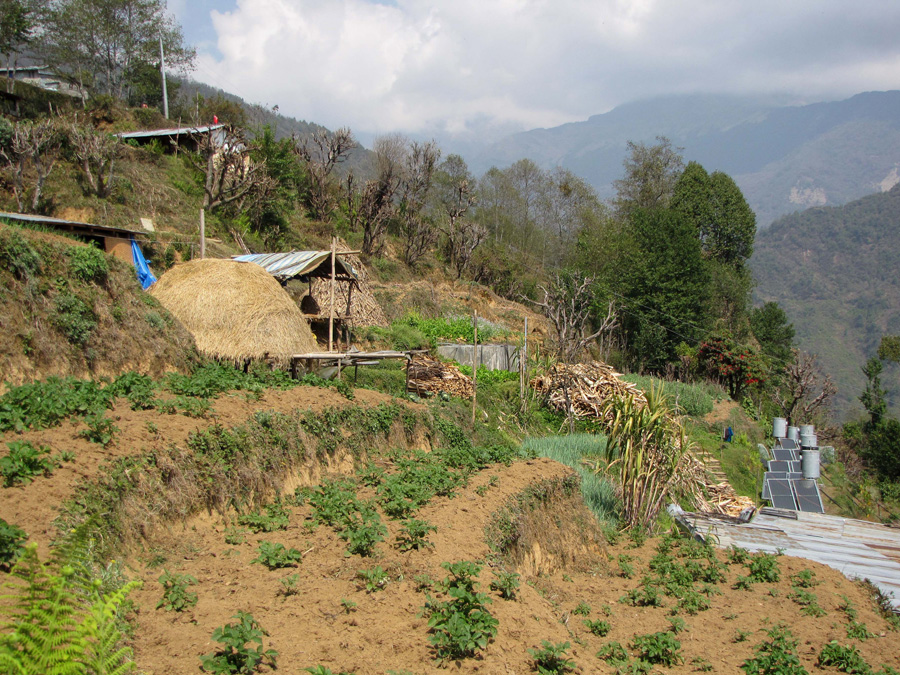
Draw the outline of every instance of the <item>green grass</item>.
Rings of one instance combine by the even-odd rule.
[[[759,499],[759,484],[762,466],[755,443],[736,440],[730,443],[724,443],[718,430],[711,430],[705,425],[693,423],[689,420],[685,426],[690,439],[701,448],[720,461],[722,469],[728,478],[729,482],[738,494]]]
[[[669,381],[649,376],[633,375],[626,375],[621,378],[636,385],[644,391],[649,391],[651,387],[660,388],[668,400],[671,407],[675,406],[678,413],[692,417],[702,417],[711,412],[715,401],[728,398],[721,387],[707,383],[697,383],[693,384],[674,381]]]
[[[522,447],[524,451],[554,460],[571,467],[578,473],[581,479],[581,490],[584,501],[588,507],[600,521],[613,525],[618,523],[619,502],[616,496],[614,487],[610,481],[594,473],[581,462],[583,458],[599,457],[606,445],[606,438],[601,435],[580,433],[567,436],[552,436],[541,438],[527,438]]]

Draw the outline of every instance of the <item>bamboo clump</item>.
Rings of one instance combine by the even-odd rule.
[[[421,354],[414,357],[408,365],[408,391],[422,397],[426,397],[444,393],[466,399],[471,399],[474,392],[474,385],[472,379],[462,373],[458,367],[441,361],[427,355]]]

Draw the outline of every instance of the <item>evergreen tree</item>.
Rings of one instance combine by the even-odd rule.
[[[682,342],[695,343],[708,329],[706,294],[709,278],[694,225],[676,211],[665,209],[637,209],[630,218],[632,245],[620,273],[624,299],[623,326],[628,344],[639,366],[657,370],[676,357],[676,346]]]

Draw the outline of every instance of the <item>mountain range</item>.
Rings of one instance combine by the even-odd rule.
[[[796,331],[796,339],[801,349],[817,354],[823,371],[830,374],[838,386],[835,408],[839,418],[845,419],[863,411],[858,399],[865,385],[862,367],[876,352],[883,334],[900,334],[900,210],[900,184],[885,193],[871,195],[839,207],[818,207],[784,217],[759,234],[750,264],[758,284],[756,291],[759,300],[776,301],[784,308]],[[900,402],[900,368],[892,364],[884,370],[883,383],[891,394],[888,399],[895,413]]]
[[[862,93],[845,100],[804,105],[785,105],[768,99],[719,95],[680,95],[626,104],[584,121],[515,134],[465,157],[476,176],[492,166],[503,167],[527,157],[543,168],[566,167],[592,184],[603,198],[613,195],[612,181],[621,177],[628,141],[652,144],[657,136],[665,136],[682,149],[685,160],[698,160],[708,171],[721,170],[733,176],[757,215],[759,227],[765,228],[780,216],[814,206],[839,205],[877,191],[888,190],[900,180],[900,91]]]

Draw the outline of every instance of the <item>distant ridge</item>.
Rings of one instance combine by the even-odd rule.
[[[685,159],[699,161],[709,170],[723,170],[735,178],[756,213],[761,227],[766,227],[777,217],[812,206],[839,205],[882,189],[890,189],[900,178],[900,91],[862,93],[842,101],[789,106],[771,99],[707,94],[673,96],[626,104],[587,120],[513,135],[466,159],[478,174],[493,166],[505,166],[527,157],[546,169],[560,164],[588,180],[604,198],[612,195],[612,181],[620,177],[628,140],[652,143],[657,135],[665,135],[684,150]]]
[[[900,184],[887,192],[868,196],[839,207],[814,208],[782,218],[758,235],[750,265],[758,282],[757,294],[761,300],[776,300],[785,309],[796,330],[797,339],[802,349],[818,354],[823,370],[831,374],[838,385],[837,410],[843,418],[862,409],[858,399],[866,381],[860,369],[868,358],[875,355],[881,335],[900,333]],[[900,368],[890,366],[883,376],[884,386],[893,393],[892,408],[897,411],[900,400]]]

